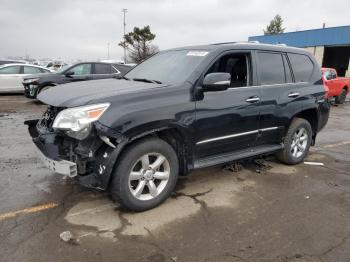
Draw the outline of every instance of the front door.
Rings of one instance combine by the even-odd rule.
[[[231,74],[231,83],[230,88],[224,91],[210,92],[205,92],[202,100],[196,102],[196,136],[195,140],[196,150],[196,159],[199,159],[235,151],[245,149],[255,144],[258,135],[259,119],[260,92],[259,88],[253,86],[254,81],[252,71],[252,56],[250,52],[233,52],[224,54],[215,61],[210,67],[205,74],[217,72],[226,72]]]

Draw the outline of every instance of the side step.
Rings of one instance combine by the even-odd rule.
[[[238,160],[255,156],[266,154],[273,153],[282,149],[283,149],[283,145],[281,144],[275,145],[277,144],[272,144],[274,145],[269,145],[259,146],[248,149],[237,151],[232,153],[228,153],[220,155],[215,155],[217,156],[203,158],[195,161],[194,166],[195,169],[218,165],[221,164]]]

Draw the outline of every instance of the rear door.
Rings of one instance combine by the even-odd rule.
[[[22,80],[22,73],[21,75],[23,69],[21,66],[17,65],[10,65],[0,69],[0,91],[7,92],[14,92],[23,91],[23,88],[21,84]]]
[[[115,75],[113,75],[112,66],[111,64],[101,63],[94,63],[93,72],[93,79],[100,79],[111,78]]]
[[[225,91],[205,92],[202,100],[196,102],[196,125],[195,123],[196,135],[195,141],[196,147],[196,159],[200,159],[235,151],[244,150],[255,144],[257,138],[259,119],[260,91],[258,87],[254,86],[252,53],[249,51],[231,51],[223,54],[216,59],[204,74],[219,72],[231,73],[231,87]]]
[[[256,51],[256,57],[259,79],[259,87],[261,91],[260,122],[258,140],[257,144],[276,144],[281,142],[286,126],[288,126],[289,120],[294,113],[299,112],[302,106],[302,100],[299,89],[299,84],[294,83],[289,61],[286,53],[266,51]]]

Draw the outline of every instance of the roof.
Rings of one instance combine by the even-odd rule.
[[[0,67],[11,66],[26,66],[39,68],[43,69],[48,70],[47,68],[40,66],[31,64],[15,63],[10,63],[8,64],[4,64],[0,65]]]
[[[212,50],[222,51],[238,49],[243,50],[263,50],[274,51],[291,52],[295,52],[302,53],[306,52],[305,50],[297,48],[290,46],[281,45],[273,44],[268,44],[249,42],[230,42],[226,43],[222,43],[205,45],[192,46],[182,47],[171,49],[169,50],[201,50],[214,51]]]
[[[296,47],[322,46],[333,45],[350,45],[350,26],[338,26],[340,27],[335,27],[316,29],[301,31],[291,32],[274,35],[266,35],[254,36],[248,37],[249,41],[258,41],[262,43],[273,44],[281,43]]]

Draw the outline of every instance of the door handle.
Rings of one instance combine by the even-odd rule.
[[[260,101],[260,98],[255,96],[256,97],[250,97],[245,100],[246,102],[251,103],[255,103]]]
[[[293,93],[289,93],[288,96],[289,97],[294,98],[299,96],[301,94],[297,92],[291,92]]]

